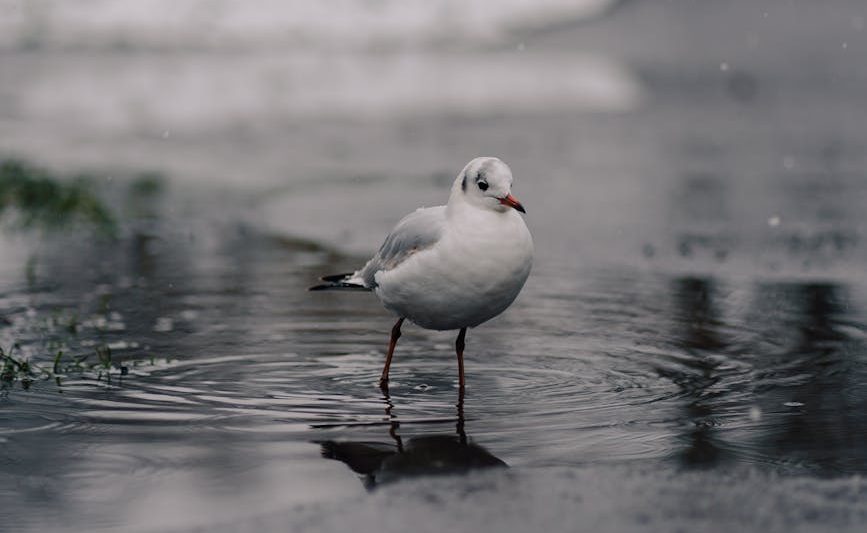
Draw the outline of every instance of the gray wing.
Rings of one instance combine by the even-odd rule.
[[[353,277],[362,281],[366,288],[376,288],[375,274],[380,271],[393,269],[414,253],[427,248],[436,243],[441,237],[445,223],[445,206],[438,206],[429,208],[421,208],[401,219],[392,231],[386,238],[376,255],[360,270]]]

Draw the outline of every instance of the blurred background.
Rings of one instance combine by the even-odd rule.
[[[292,530],[482,530],[671,529],[860,530],[867,521],[866,451],[867,263],[867,8],[862,0],[502,0],[332,0],[317,2],[262,0],[0,0],[0,344],[3,396],[0,400],[0,520],[12,530]],[[512,310],[468,335],[468,398],[457,408],[450,335],[407,327],[395,363],[391,396],[375,387],[391,320],[371,295],[308,294],[320,275],[357,269],[402,215],[419,206],[445,203],[451,182],[467,161],[479,155],[498,156],[511,166],[537,250],[533,274]],[[455,477],[432,477],[430,460],[403,470],[383,458],[412,457],[410,438],[444,438],[457,447],[454,471],[505,462],[510,469]],[[401,483],[366,492],[384,479]]]
[[[546,205],[542,249],[568,235],[572,247],[598,239],[583,256],[640,252],[644,245],[663,256],[687,248],[726,248],[736,238],[742,250],[713,250],[733,261],[789,263],[795,269],[850,249],[856,227],[840,228],[844,197],[855,207],[865,196],[856,170],[863,168],[865,15],[858,1],[760,3],[732,0],[704,5],[687,1],[650,1],[438,2],[216,2],[191,0],[141,3],[91,0],[76,3],[3,1],[0,121],[4,154],[62,171],[157,172],[184,186],[268,194],[256,221],[275,231],[319,239],[367,253],[395,218],[415,204],[443,202],[445,187],[467,160],[480,154],[498,155],[512,165],[530,205]],[[350,224],[335,214],[349,196],[363,208],[356,216],[382,215],[381,230],[341,236]],[[760,258],[766,247],[785,248],[790,238],[823,248],[821,257]],[[372,186],[330,199],[313,190],[331,185],[345,188],[362,181]],[[784,216],[789,225],[768,227],[762,222]]]

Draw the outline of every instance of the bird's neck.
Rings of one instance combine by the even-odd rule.
[[[503,216],[504,214],[472,203],[468,201],[463,191],[458,188],[457,192],[453,191],[446,208],[446,218],[451,224],[466,225],[470,227],[478,225],[491,225],[497,223],[493,220]]]
[[[473,216],[475,212],[479,212],[483,210],[469,202],[466,197],[466,193],[461,188],[460,183],[456,182],[452,189],[446,208],[446,216],[450,219],[459,219]]]

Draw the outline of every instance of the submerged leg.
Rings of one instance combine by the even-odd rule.
[[[459,382],[459,389],[462,393],[466,385],[465,384],[463,354],[465,346],[465,337],[467,328],[461,328],[456,341],[456,350],[458,362]]]
[[[391,331],[391,336],[384,366],[379,383],[381,389],[388,389],[389,371],[394,351],[398,340],[401,335],[400,328],[404,320],[403,316],[397,320]]]
[[[456,404],[457,410],[457,417],[456,430],[459,437],[460,444],[467,445],[467,437],[465,431],[464,401],[465,392],[463,388],[460,388],[458,395],[458,403]]]

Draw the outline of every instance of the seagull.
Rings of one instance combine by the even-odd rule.
[[[407,319],[422,328],[441,331],[459,330],[456,343],[460,392],[465,388],[463,356],[467,329],[475,327],[497,316],[510,306],[526,282],[532,267],[533,240],[521,214],[527,211],[511,193],[513,178],[510,168],[500,159],[493,157],[478,157],[469,162],[454,180],[447,205],[417,209],[399,221],[377,252],[362,268],[354,272],[322,277],[325,283],[309,288],[313,291],[328,290],[373,291],[386,309],[398,317],[393,327],[379,384],[384,391],[388,390],[389,371],[403,322]]]

